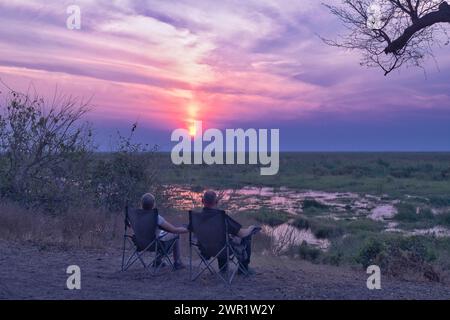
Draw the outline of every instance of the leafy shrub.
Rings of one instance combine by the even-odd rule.
[[[382,254],[384,254],[386,250],[386,244],[379,240],[375,239],[369,239],[366,243],[358,255],[356,259],[357,262],[362,264],[363,267],[366,268],[371,265],[377,264]]]
[[[338,266],[342,264],[343,260],[343,253],[338,251],[338,252],[327,253],[327,254],[322,257],[321,262],[324,262],[322,263],[332,265],[334,266]]]
[[[33,97],[12,90],[5,100],[5,104],[0,104],[0,179],[0,198],[11,200],[26,207],[41,208],[48,212],[60,213],[80,205],[102,206],[110,210],[123,209],[127,200],[135,203],[139,196],[148,191],[156,193],[162,188],[156,183],[157,165],[152,150],[146,145],[132,143],[132,136],[138,125],[134,125],[130,137],[124,137],[119,134],[119,140],[112,153],[106,156],[95,154],[91,126],[82,119],[89,110],[89,101],[85,102],[63,95],[56,95],[49,103],[39,96]]]
[[[13,200],[27,206],[40,206],[50,210],[64,210],[75,204],[88,195],[86,171],[91,159],[92,145],[92,136],[91,129],[88,123],[82,121],[83,116],[89,111],[89,102],[83,102],[66,96],[56,95],[51,103],[38,96],[32,97],[26,94],[11,91],[7,97],[4,105],[0,105],[3,112],[0,116],[0,153],[2,157],[0,172],[1,179],[0,195]]]
[[[328,207],[327,205],[323,204],[312,198],[308,198],[310,199],[305,199],[303,202],[303,210],[312,208],[321,209],[327,209]]]
[[[401,202],[402,203],[396,204],[397,211],[399,212],[395,215],[395,219],[400,221],[407,222],[414,222],[427,220],[431,220],[435,217],[429,208],[421,208],[417,209],[415,205],[409,203]]]
[[[361,218],[361,219],[354,220],[349,222],[345,224],[345,229],[351,232],[359,232],[363,231],[368,232],[379,232],[383,230],[384,230],[384,225],[382,222],[376,221],[369,219],[365,219]]]
[[[155,155],[156,147],[150,147],[146,144],[134,143],[132,139],[138,124],[134,124],[130,136],[124,137],[119,132],[119,140],[117,149],[106,157],[95,162],[95,166],[92,173],[91,185],[98,205],[112,211],[123,209],[126,203],[136,204],[143,193],[150,192],[156,194],[162,191],[162,187],[158,184],[158,172],[157,159]],[[163,197],[158,196],[159,200]]]
[[[431,205],[439,207],[443,207],[450,206],[450,197],[448,196],[433,196],[428,198]]]
[[[320,249],[314,248],[310,246],[305,242],[304,242],[299,246],[297,248],[297,253],[302,259],[313,262],[317,262],[322,253]]]
[[[310,225],[308,219],[301,217],[297,217],[292,224],[295,227],[301,230],[305,229],[309,229],[310,227]]]
[[[324,239],[335,238],[341,236],[344,232],[344,230],[340,224],[333,220],[325,219],[309,219],[302,217],[297,217],[292,223],[293,226],[299,229],[311,229],[312,233],[319,239]]]
[[[282,211],[278,211],[272,210],[265,208],[262,209],[258,211],[251,211],[246,213],[248,216],[263,224],[265,224],[273,227],[278,226],[285,223],[290,219],[290,215],[287,213]]]
[[[334,221],[330,220],[320,219],[321,220],[316,220],[312,223],[311,224],[311,230],[315,236],[319,239],[326,239],[335,238],[340,236],[343,235],[344,231],[342,227]]]
[[[303,209],[303,214],[310,216],[314,216],[319,215],[323,213],[324,213],[324,209],[320,209],[316,207],[308,207]]]
[[[431,264],[432,261],[436,260],[436,255],[432,249],[427,244],[423,237],[414,237],[406,238],[401,237],[383,240],[379,239],[371,239],[367,241],[359,253],[356,259],[365,268],[371,265],[378,265],[384,273],[396,277],[406,278],[412,275],[417,275],[431,281],[440,281],[440,275],[435,270]]]
[[[445,226],[450,226],[450,211],[446,211],[448,212],[442,213],[436,216],[436,220],[437,224]]]

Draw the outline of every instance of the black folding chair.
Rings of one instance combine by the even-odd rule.
[[[122,271],[126,271],[139,260],[145,269],[151,269],[153,275],[157,274],[165,261],[174,269],[174,265],[169,255],[172,251],[176,241],[172,241],[168,244],[161,241],[162,237],[157,237],[156,232],[158,228],[158,213],[157,209],[149,210],[135,209],[129,210],[126,206],[125,213],[125,227],[123,243]],[[135,234],[129,233],[130,228]],[[127,258],[127,252],[132,251]],[[148,258],[149,262],[145,262]]]
[[[248,275],[247,271],[238,259],[238,255],[231,242],[228,230],[228,225],[225,212],[219,210],[215,212],[197,212],[189,211],[189,235],[190,257],[190,279],[193,281],[197,280],[207,269],[211,274],[216,275],[227,284],[231,284],[237,272],[240,270],[243,275]],[[200,262],[197,268],[201,269],[195,275],[193,272],[193,251],[195,251],[200,258]],[[217,271],[212,264],[219,259],[226,260],[226,264],[221,268],[226,268],[226,273],[221,270]],[[235,266],[234,270],[230,270],[230,263]]]

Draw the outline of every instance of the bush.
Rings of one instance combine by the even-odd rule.
[[[450,226],[450,211],[444,213],[442,213],[436,216],[436,220],[437,224],[445,226]]]
[[[338,221],[327,219],[322,219],[318,218],[309,220],[303,217],[299,217],[292,222],[293,226],[301,230],[306,229],[311,229],[311,232],[319,239],[324,239],[335,238],[339,237],[344,234],[344,230],[341,225]]]
[[[307,218],[301,217],[297,217],[292,223],[293,226],[299,229],[311,229],[312,233],[319,239],[323,239],[334,238],[341,236],[344,232],[344,230],[340,224],[336,221],[331,220],[327,219],[312,219],[308,220]]]
[[[415,205],[408,203],[402,202],[396,205],[398,212],[395,216],[395,220],[406,222],[415,222],[429,220],[433,220],[434,216],[429,208],[421,208],[417,209]]]
[[[273,227],[278,226],[285,223],[290,219],[290,215],[288,213],[281,211],[270,210],[270,209],[265,208],[258,211],[251,211],[246,213],[248,216],[263,224],[268,225]]]
[[[158,173],[157,158],[155,155],[156,147],[151,148],[147,145],[132,142],[133,136],[138,124],[134,124],[129,137],[125,137],[119,134],[119,141],[117,149],[106,157],[95,162],[92,172],[91,187],[96,199],[97,205],[112,211],[122,210],[128,201],[132,205],[137,204],[142,194],[149,192],[153,192],[159,199],[163,198],[157,193],[162,191],[162,187],[158,184]]]
[[[433,196],[429,198],[429,201],[431,205],[439,207],[443,207],[450,206],[450,197],[440,196]]]
[[[129,137],[123,137],[119,134],[118,144],[110,155],[94,154],[92,131],[90,125],[82,119],[89,110],[89,104],[67,96],[56,94],[52,101],[47,102],[42,98],[11,91],[4,105],[0,104],[0,146],[0,198],[11,200],[24,206],[42,209],[49,212],[62,213],[73,207],[78,207],[81,202],[85,206],[101,206],[110,210],[123,209],[127,201],[136,203],[137,199],[146,191],[156,193],[162,189],[156,182],[157,172],[157,163],[152,151],[147,145],[132,143],[132,138],[137,126],[135,123]]]
[[[309,229],[310,227],[310,225],[308,219],[301,217],[297,217],[292,224],[295,227],[301,230],[305,229]]]
[[[325,212],[323,211],[325,210],[315,207],[309,207],[305,209],[303,209],[303,214],[309,216],[314,216],[319,215]]]
[[[312,198],[308,199],[308,198],[303,201],[303,210],[304,210],[312,208],[319,209],[327,209],[328,207],[327,205],[323,204]]]
[[[365,269],[371,265],[378,264],[379,260],[382,255],[386,250],[386,244],[379,240],[375,239],[369,239],[365,244],[358,255],[356,261],[361,264]]]
[[[88,194],[86,173],[91,159],[92,145],[92,136],[91,129],[88,123],[81,121],[89,109],[88,103],[80,102],[70,97],[55,95],[53,101],[47,102],[41,97],[32,97],[26,94],[11,91],[4,105],[0,105],[3,112],[0,116],[0,153],[2,157],[0,172],[0,195],[13,200],[27,206],[39,206],[49,210],[63,210],[85,199]]]
[[[343,253],[341,252],[332,252],[334,253],[329,253],[325,255],[322,259],[322,261],[323,263],[335,266],[338,266],[342,264],[343,260]]]
[[[297,248],[297,253],[302,259],[313,262],[317,262],[322,253],[320,249],[315,248],[308,246],[308,244],[304,242],[299,246]]]
[[[431,264],[437,257],[425,238],[421,237],[416,237],[404,238],[400,237],[387,239],[383,241],[379,239],[371,239],[367,241],[359,253],[356,259],[365,268],[371,265],[378,265],[384,273],[396,277],[407,278],[411,276],[418,276],[431,281],[440,281],[440,274],[436,272]]]
[[[383,230],[384,230],[384,225],[382,222],[376,221],[369,219],[362,218],[346,223],[345,228],[347,230],[350,232],[362,232],[360,231],[369,232],[379,232]]]
[[[316,220],[311,225],[311,230],[315,236],[319,239],[326,239],[335,238],[341,236],[344,232],[343,228],[334,221],[326,220]]]

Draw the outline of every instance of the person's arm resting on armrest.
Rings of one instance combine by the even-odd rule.
[[[171,233],[176,234],[182,234],[187,233],[189,232],[187,228],[183,227],[176,227],[166,221],[163,221],[160,225],[161,228]]]
[[[253,230],[257,228],[257,226],[251,226],[247,228],[241,228],[238,233],[237,236],[240,238],[244,238],[252,234]]]

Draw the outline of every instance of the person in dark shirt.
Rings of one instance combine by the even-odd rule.
[[[233,239],[232,244],[239,244],[243,247],[245,247],[245,252],[240,260],[241,264],[245,270],[249,273],[254,273],[249,267],[251,254],[251,244],[252,236],[258,228],[257,226],[251,226],[247,228],[243,228],[242,225],[232,218],[230,216],[226,215],[228,226],[228,231]],[[203,206],[204,204],[203,212],[209,212],[213,211],[222,212],[217,209],[218,203],[218,199],[217,194],[213,191],[206,191],[203,196],[202,200]],[[221,272],[226,272],[228,267],[226,257],[219,257],[218,260],[219,268]]]

